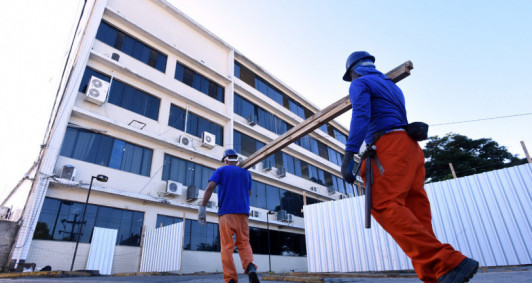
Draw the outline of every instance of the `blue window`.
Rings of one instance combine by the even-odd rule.
[[[108,102],[129,110],[136,113],[155,120],[158,120],[159,109],[160,105],[160,99],[153,96],[147,93],[130,86],[117,80],[113,80],[109,94]]]
[[[266,202],[267,202],[266,195],[266,184],[260,182],[254,181],[252,183],[252,189],[250,197],[250,206],[260,208],[265,208],[267,207]]]
[[[270,131],[279,135],[283,134],[291,128],[291,126],[281,119],[260,107],[250,102],[244,98],[239,95],[235,93],[234,108],[234,112],[239,115],[247,119],[252,115],[257,118],[257,123],[262,127]]]
[[[150,172],[152,157],[152,150],[117,139],[87,130],[72,127],[68,127],[64,139],[60,155],[88,162],[129,172],[145,176],[149,176]]]
[[[250,227],[250,244],[254,254],[268,254],[286,256],[305,256],[306,254],[305,235],[274,230],[270,230],[254,227]],[[268,249],[268,240],[270,239],[269,251]]]
[[[223,103],[224,101],[224,88],[189,68],[185,66],[179,62],[176,62],[176,68],[174,78],[215,99]]]
[[[108,102],[126,109],[154,120],[158,120],[159,109],[160,105],[160,99],[126,84],[113,78],[109,92]],[[87,67],[85,71],[78,91],[85,92],[89,81],[92,76],[95,76],[109,82],[110,81],[110,77]]]
[[[247,119],[249,119],[251,115],[257,116],[257,106],[247,100],[238,94],[236,92],[234,95],[234,112],[239,115]]]
[[[344,144],[346,144],[347,138],[347,136],[338,131],[339,130],[333,129],[334,137],[337,140]]]
[[[235,77],[239,78],[241,77],[240,72],[240,67],[241,69],[240,65],[235,62],[234,67],[234,73]]]
[[[215,170],[196,163],[172,156],[165,153],[164,162],[162,176],[162,180],[172,180],[183,184],[186,186],[196,186],[199,190],[204,190],[207,186],[209,178],[211,177]]]
[[[316,140],[318,151],[318,155],[323,158],[327,160],[329,160],[329,154],[328,149],[329,147],[325,145],[325,144],[321,142]]]
[[[187,121],[186,133],[199,137],[201,137],[205,131],[215,135],[216,137],[215,143],[219,145],[223,145],[223,127],[216,124],[195,114],[178,107],[172,104],[170,108],[170,112],[168,125],[182,131],[185,131],[185,121]]]
[[[329,161],[330,161],[335,164],[339,166],[341,166],[342,161],[343,157],[342,154],[335,150],[329,147],[326,149],[328,149]]]
[[[241,154],[245,156],[249,156],[264,146],[264,143],[262,143],[249,136],[239,132],[235,130],[233,135],[234,143],[233,148],[236,152]]]
[[[289,110],[294,113],[300,117],[304,119],[306,119],[305,116],[304,108],[298,103],[294,101],[291,99],[289,99]]]
[[[187,219],[185,222],[184,243],[184,250],[203,251],[220,252],[220,242],[219,229],[218,224],[214,223],[207,223],[202,226],[198,221],[194,220]]]
[[[135,38],[127,34],[106,22],[102,21],[100,24],[96,37],[99,40],[109,45],[158,70],[164,73],[166,68],[167,55],[166,55]]]
[[[168,216],[164,215],[157,214],[156,224],[156,228],[159,228],[182,222],[183,222],[183,219],[179,217]]]
[[[80,242],[86,243],[90,243],[92,234],[94,227],[117,229],[118,233],[116,243],[117,245],[134,246],[139,246],[144,216],[143,212],[134,211],[89,204],[87,207],[85,217],[80,236]],[[78,236],[78,232],[82,224],[81,217],[85,204],[76,202],[50,198],[46,197],[44,201],[42,209],[35,231],[33,239],[68,241],[76,241]]]
[[[85,93],[89,82],[91,77],[94,76],[103,80],[107,82],[110,82],[110,76],[108,76],[104,74],[87,67],[84,72],[79,89],[79,92],[81,92]]]
[[[254,73],[249,69],[235,61],[234,64],[234,68],[235,76],[272,99],[298,116],[304,119],[311,117],[314,113],[303,106],[270,84],[265,80]],[[347,137],[334,128],[333,132],[329,130],[326,124],[319,127],[322,131],[328,134],[344,144],[346,143]],[[250,116],[247,115],[242,117],[248,118]],[[235,108],[235,113],[239,114]],[[287,125],[289,129],[291,125]]]
[[[324,124],[318,128],[324,132],[324,133],[328,134],[328,129],[327,124]]]

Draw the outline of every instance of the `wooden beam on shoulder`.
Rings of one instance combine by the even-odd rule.
[[[318,128],[322,125],[341,115],[351,109],[351,104],[348,96],[346,96],[337,101],[313,115],[264,146],[264,147],[254,153],[243,161],[239,166],[243,168],[248,169],[262,160],[271,155]],[[410,75],[410,71],[413,69],[413,65],[411,61],[407,61],[385,74],[387,76],[394,82],[396,83]]]

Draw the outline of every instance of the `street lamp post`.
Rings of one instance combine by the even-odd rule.
[[[79,243],[80,237],[82,231],[82,227],[84,223],[85,219],[85,215],[92,186],[93,182],[93,181],[96,177],[96,180],[102,182],[106,182],[108,181],[108,177],[100,174],[96,176],[92,176],[91,179],[89,187],[88,192],[83,211],[79,230],[77,234],[77,236],[75,248],[72,260],[70,271],[73,271],[73,268],[76,256]],[[73,225],[75,224],[74,222]]]
[[[270,237],[269,220],[269,215],[275,214],[275,212],[270,210],[267,213],[267,228],[268,244],[268,248],[269,266],[269,272],[271,273],[271,258],[270,241]]]

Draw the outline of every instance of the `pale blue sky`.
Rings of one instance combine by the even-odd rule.
[[[321,109],[347,94],[348,83],[342,81],[346,58],[354,50],[365,50],[375,55],[377,68],[384,72],[410,59],[414,65],[412,75],[399,83],[406,97],[409,121],[424,121],[431,125],[451,122],[512,115],[532,112],[532,100],[529,79],[532,62],[532,1],[357,1],[279,0],[257,1],[233,0],[171,0],[170,3],[285,83]],[[3,40],[0,50],[0,92],[4,101],[0,104],[0,113],[4,133],[0,142],[0,198],[15,185],[36,158],[42,141],[71,36],[83,1],[65,0],[47,1],[1,1],[0,35]],[[454,132],[473,138],[492,138],[515,154],[525,157],[519,141],[524,141],[532,152],[532,114],[517,117],[431,127],[428,135],[443,135]],[[337,120],[348,128],[349,114],[345,114]]]

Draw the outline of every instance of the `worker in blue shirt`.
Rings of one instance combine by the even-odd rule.
[[[226,149],[222,158],[222,162],[226,165],[219,168],[212,175],[206,188],[198,214],[198,220],[203,226],[206,221],[206,206],[216,186],[219,185],[218,194],[218,202],[219,228],[221,247],[221,256],[225,283],[234,283],[238,282],[238,277],[233,258],[234,247],[237,246],[243,269],[248,274],[250,283],[260,283],[256,271],[257,266],[253,262],[253,256],[252,249],[249,242],[249,197],[251,193],[252,183],[251,175],[248,170],[242,168],[237,166],[238,160],[238,154],[232,149]],[[232,242],[235,235],[236,242]]]
[[[344,80],[350,82],[349,95],[353,110],[349,135],[342,164],[342,174],[347,182],[352,183],[356,180],[352,172],[354,154],[358,153],[364,140],[376,162],[371,165],[373,182],[371,194],[371,214],[375,219],[394,239],[411,260],[419,279],[425,282],[466,282],[476,273],[479,263],[465,256],[450,245],[441,243],[436,237],[432,227],[430,205],[424,186],[425,173],[423,152],[409,127],[406,112],[404,95],[399,87],[374,67],[375,57],[364,51],[356,51],[347,58]],[[363,159],[361,166],[361,175],[366,183],[366,161],[372,159]]]

